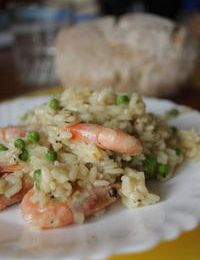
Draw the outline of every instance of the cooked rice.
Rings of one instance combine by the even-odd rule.
[[[154,115],[146,112],[145,105],[140,96],[134,93],[130,98],[128,105],[116,105],[116,99],[117,95],[109,88],[98,91],[94,91],[83,88],[65,90],[62,95],[57,97],[61,105],[61,109],[55,111],[50,108],[48,103],[36,108],[28,113],[24,122],[30,129],[37,129],[40,133],[41,138],[39,144],[27,144],[31,159],[26,163],[22,163],[18,158],[19,154],[19,150],[14,147],[14,138],[7,141],[6,143],[2,141],[9,149],[7,151],[0,153],[0,163],[13,163],[20,162],[23,166],[23,170],[21,174],[15,173],[0,179],[0,194],[4,194],[8,197],[12,196],[20,190],[22,184],[21,180],[23,175],[29,173],[32,177],[35,170],[40,169],[42,173],[40,186],[40,190],[34,195],[33,200],[43,202],[52,197],[61,200],[65,200],[71,195],[74,183],[88,189],[95,187],[104,187],[119,181],[121,179],[121,186],[120,193],[123,203],[128,207],[137,207],[141,205],[146,205],[154,203],[160,200],[158,196],[148,192],[145,183],[145,161],[148,154],[154,154],[157,158],[158,163],[168,165],[170,171],[167,176],[160,176],[156,173],[150,177],[161,179],[166,179],[171,177],[178,165],[182,163],[185,158],[200,158],[200,135],[193,130],[189,131],[178,131],[176,132],[163,121]],[[102,149],[93,145],[80,142],[72,142],[70,133],[63,130],[63,126],[69,124],[79,122],[94,123],[110,127],[114,129],[120,129],[128,133],[137,137],[141,142],[143,146],[143,150],[141,154],[137,156],[124,155]],[[53,148],[59,154],[57,160],[52,163],[46,160],[45,155],[49,148]],[[181,150],[181,154],[176,153],[177,148]]]
[[[179,131],[179,135],[181,143],[181,146],[183,150],[185,157],[199,161],[200,159],[200,134],[196,131],[193,129],[189,130],[181,130]]]

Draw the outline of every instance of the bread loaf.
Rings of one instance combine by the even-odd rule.
[[[116,21],[113,17],[101,18],[92,22],[86,22],[70,28],[65,29],[59,34],[56,45],[56,64],[57,72],[64,86],[75,86],[79,85],[96,88],[111,86],[120,92],[131,92],[136,91],[144,95],[151,95],[160,96],[172,94],[186,81],[193,71],[197,57],[198,48],[196,43],[183,26],[181,27],[169,20],[157,16],[144,14],[133,14],[124,16],[120,20]]]

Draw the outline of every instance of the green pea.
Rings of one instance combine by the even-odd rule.
[[[0,145],[0,151],[7,151],[8,149],[5,145],[1,144]]]
[[[54,151],[48,151],[46,155],[47,160],[52,161],[52,162],[56,160],[57,158],[57,153]]]
[[[125,95],[120,95],[122,96],[117,96],[117,100],[116,101],[117,105],[122,105],[130,103],[129,102],[129,96]]]
[[[56,98],[52,98],[49,103],[50,108],[52,108],[54,110],[58,110],[59,108],[59,102]]]
[[[166,164],[159,163],[158,166],[158,175],[163,176],[161,177],[166,177],[169,173],[170,169],[168,165]]]
[[[155,172],[157,164],[157,156],[153,154],[148,154],[146,157],[146,159],[144,163],[144,170],[146,177],[150,178],[154,176],[153,175]]]
[[[23,149],[21,153],[19,155],[19,159],[23,161],[27,161],[29,158],[29,154],[28,150],[24,149]]]
[[[177,108],[174,108],[170,109],[170,110],[166,112],[166,116],[169,118],[174,118],[180,115],[180,112]]]
[[[31,143],[33,144],[38,142],[40,140],[40,136],[38,132],[36,131],[30,131],[27,136],[27,140]]]
[[[36,188],[39,190],[40,189],[41,177],[41,171],[42,170],[38,169],[34,171],[33,176]]]
[[[25,144],[24,140],[20,139],[16,139],[14,143],[15,147],[21,150],[23,150],[24,149],[26,144]]]

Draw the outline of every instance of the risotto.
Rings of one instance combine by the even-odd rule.
[[[140,96],[134,93],[130,96],[117,94],[110,88],[97,91],[81,88],[72,88],[67,90],[61,95],[53,98],[48,102],[26,113],[23,118],[22,134],[8,134],[5,129],[1,131],[0,141],[0,171],[1,175],[0,182],[0,194],[8,199],[19,193],[23,186],[23,179],[28,175],[33,182],[33,193],[31,197],[32,202],[42,205],[53,199],[60,202],[68,200],[72,197],[77,186],[82,190],[105,189],[115,184],[119,185],[117,191],[119,197],[125,206],[131,208],[156,203],[160,197],[148,190],[145,181],[149,179],[165,180],[171,178],[177,167],[187,158],[200,159],[200,134],[192,130],[181,130],[168,126],[164,120],[146,111],[144,102]],[[136,154],[126,153],[109,149],[109,145],[105,147],[92,142],[74,140],[72,132],[65,129],[74,125],[84,125],[104,127],[101,129],[111,129],[118,133],[126,133],[126,136],[133,136],[140,142],[142,150]],[[21,166],[13,171],[5,171],[3,165],[12,165]],[[75,222],[82,222],[85,214],[76,214]],[[119,147],[124,145],[122,138],[117,145]],[[10,138],[4,138],[7,133]],[[111,136],[104,136],[109,140]]]

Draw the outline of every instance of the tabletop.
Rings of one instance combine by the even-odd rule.
[[[184,260],[188,259],[195,260],[200,260],[200,249],[199,245],[200,241],[200,226],[192,231],[184,233],[179,237],[172,241],[162,242],[154,248],[150,250],[143,252],[135,254],[126,254],[115,256],[110,257],[109,260],[142,260],[146,259],[150,260],[161,259],[163,260],[172,258],[177,260],[178,259]],[[36,95],[51,94],[56,93],[62,90],[62,87],[43,88],[39,90],[35,87],[29,87],[21,84],[17,79],[17,74],[15,70],[12,54],[10,50],[4,50],[0,52],[0,101],[12,98],[23,95],[27,95],[31,96]],[[187,85],[181,92],[168,98],[174,101],[179,104],[187,105],[200,111],[200,88],[193,89]]]

